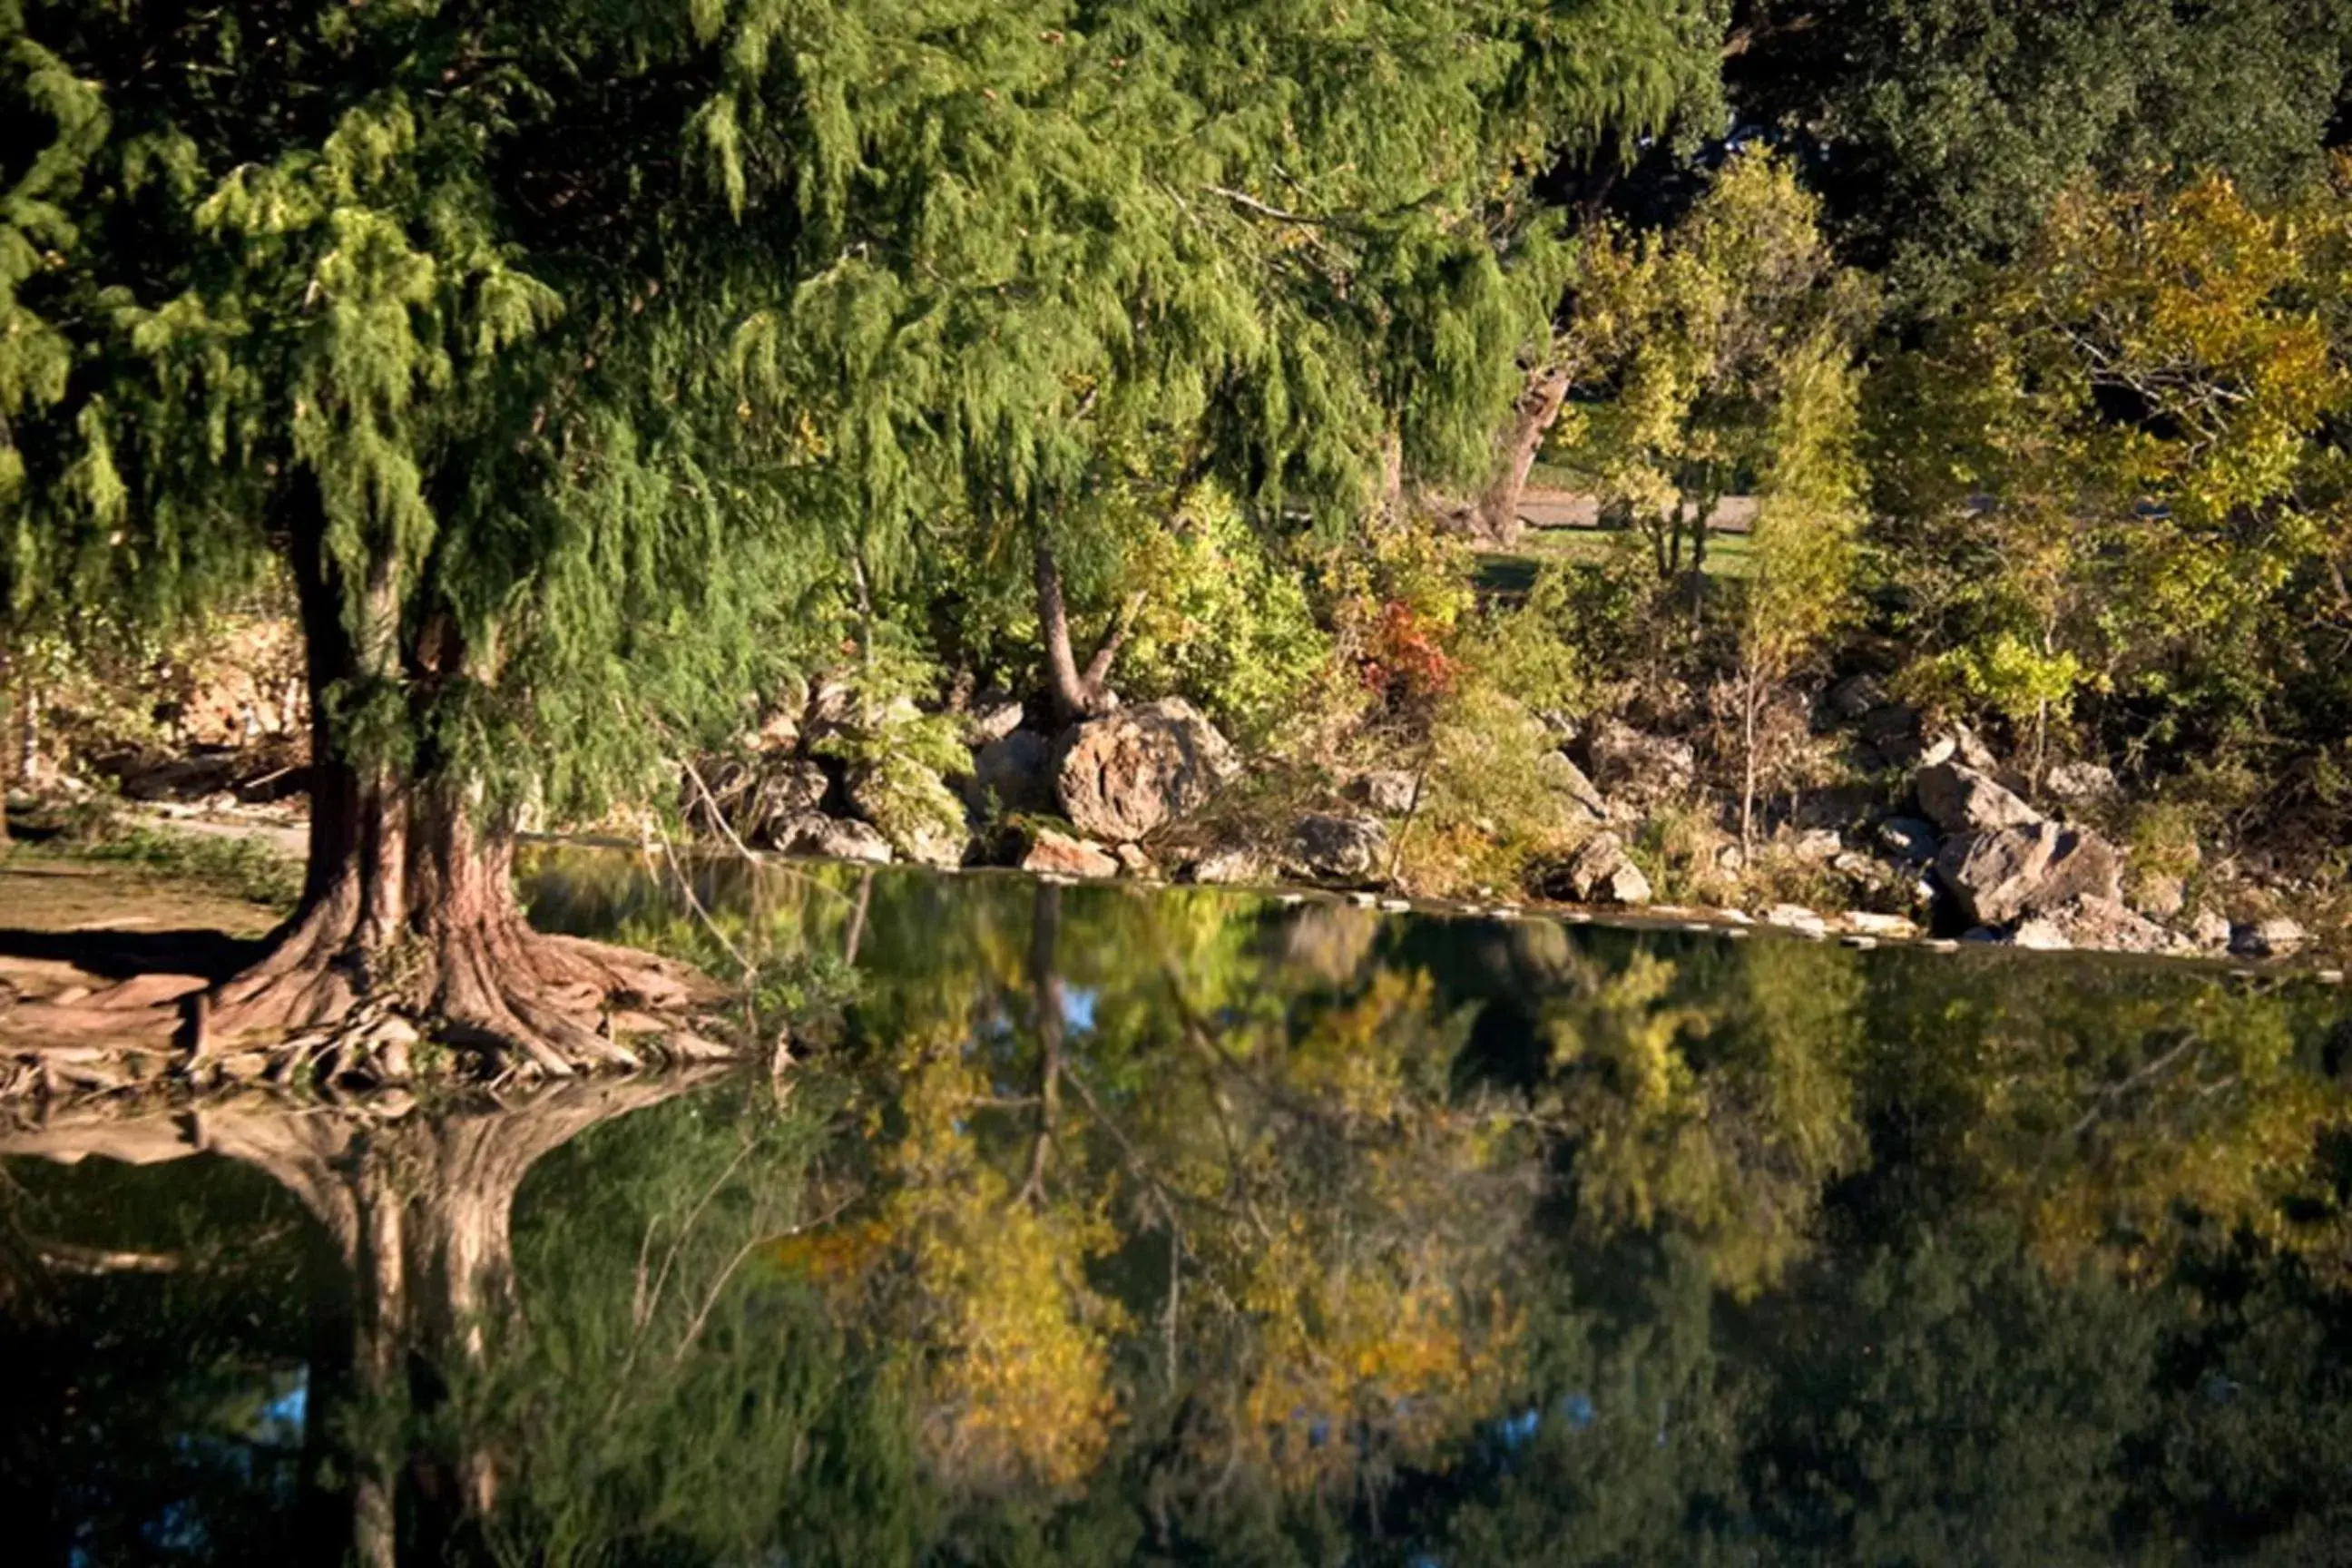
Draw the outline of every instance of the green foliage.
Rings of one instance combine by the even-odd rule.
[[[1685,533],[1691,542],[1690,588],[1696,604],[1706,533],[1724,498],[1749,486],[1781,498],[1769,530],[1787,544],[1773,623],[1819,622],[1821,610],[1794,615],[1798,603],[1828,602],[1822,580],[1839,575],[1834,551],[1821,546],[1841,530],[1822,524],[1853,510],[1851,361],[1868,305],[1860,278],[1837,267],[1818,226],[1819,204],[1798,184],[1792,166],[1765,150],[1734,153],[1699,202],[1667,235],[1644,238],[1608,230],[1589,241],[1577,277],[1576,314],[1565,347],[1580,389],[1553,435],[1555,460],[1584,476],[1606,511],[1625,514],[1650,538],[1661,578],[1681,574]]]
[[[1389,433],[1417,473],[1464,474],[1486,463],[1495,423],[1517,387],[1517,352],[1546,335],[1561,257],[1551,219],[1526,197],[1546,147],[1589,144],[1609,126],[1655,125],[1710,90],[1708,8],[1586,0],[1555,15],[1402,3],[1327,13],[1281,3],[1194,10],[1029,5],[975,14],[923,1],[840,8],[758,5],[744,13],[725,91],[698,121],[718,176],[744,219],[745,268],[773,281],[735,341],[749,432],[796,483],[814,525],[863,553],[885,590],[921,603],[923,579],[952,582],[962,637],[992,663],[1036,545],[1057,557],[1075,613],[1103,618],[1189,546],[1185,495],[1203,475],[1217,478],[1269,538],[1308,520],[1336,531],[1360,516]],[[1259,657],[1297,648],[1297,619],[1280,603]],[[1233,698],[1244,728],[1265,721],[1270,689]]]
[[[1890,273],[1898,295],[1914,310],[1947,309],[1964,294],[1970,262],[2019,255],[2061,193],[2087,178],[2182,180],[2220,170],[2262,198],[2283,197],[2320,174],[2352,60],[2352,18],[2326,0],[2231,0],[2194,6],[2064,0],[2020,6],[1996,0],[1769,0],[1748,9],[1729,68],[1729,92],[1744,110],[1816,147],[1837,228],[1864,263]]]
[[[1204,487],[1187,498],[1176,530],[1153,533],[1138,542],[1129,567],[1143,600],[1121,658],[1120,687],[1134,696],[1184,695],[1237,741],[1247,746],[1264,742],[1297,702],[1330,657],[1330,641],[1316,621],[1297,569],[1250,531],[1239,509],[1220,492]]]

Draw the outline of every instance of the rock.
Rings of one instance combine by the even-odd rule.
[[[1563,752],[1553,751],[1543,753],[1538,760],[1538,773],[1547,785],[1571,805],[1574,816],[1595,824],[1608,819],[1608,804],[1601,793],[1581,769]]]
[[[1969,765],[1946,759],[1926,765],[1916,776],[1916,788],[1923,814],[1946,835],[1982,834],[2000,829],[2028,826],[2043,821],[2040,813],[1986,773]]]
[[[1229,885],[1259,883],[1268,880],[1268,868],[1261,856],[1246,847],[1227,846],[1212,849],[1193,862],[1189,870],[1190,880],[1202,885]]]
[[[1937,862],[1937,876],[1952,893],[1972,925],[2001,926],[2023,913],[2044,876],[2056,848],[2059,831],[2053,825],[2039,821],[2030,826],[2002,827],[1984,832],[1957,836],[1945,844]]]
[[[1920,758],[1922,767],[1933,767],[1953,762],[1983,773],[1991,774],[1999,771],[1999,762],[1973,731],[1965,725],[1954,724],[1947,731],[1928,742]]]
[[[2068,951],[2074,945],[2054,920],[2046,916],[2035,916],[2021,921],[2009,938],[2010,944],[2021,948],[2039,951]]]
[[[1654,894],[1645,876],[1628,856],[1622,840],[1615,834],[1602,831],[1585,843],[1570,862],[1564,875],[1568,889],[1576,900],[1636,907],[1650,903]]]
[[[2094,802],[2113,797],[2117,792],[2117,780],[2110,768],[2095,763],[2078,762],[2060,764],[2049,769],[2043,776],[2043,786],[2053,798],[2072,804]]]
[[[1592,780],[1605,795],[1623,794],[1639,800],[1659,800],[1687,792],[1696,777],[1696,755],[1690,744],[1675,739],[1646,735],[1613,719],[1601,724],[1591,741]]]
[[[963,732],[966,743],[977,749],[1005,739],[1021,729],[1024,716],[1024,704],[1006,697],[994,697],[979,700],[964,717]]]
[[[1843,721],[1854,721],[1886,705],[1884,690],[1877,679],[1866,673],[1847,678],[1832,687],[1825,699],[1825,704],[1832,714]]]
[[[763,713],[758,724],[743,740],[748,749],[761,753],[782,753],[796,751],[800,741],[800,729],[797,710],[791,707],[778,707]]]
[[[2208,905],[2200,907],[2188,930],[2189,940],[2199,951],[2210,954],[2228,952],[2231,943],[2232,929],[2231,922],[2221,912]]]
[[[827,678],[817,681],[811,686],[798,720],[797,730],[803,745],[845,728],[852,716],[856,700],[851,687],[842,679]]]
[[[1412,810],[1415,803],[1416,779],[1413,773],[1406,770],[1382,769],[1363,773],[1354,781],[1349,795],[1382,816],[1402,817]]]
[[[2126,901],[2138,914],[2158,920],[2168,920],[2178,915],[2186,905],[2186,880],[2177,874],[2143,872],[2135,880]]]
[[[2258,958],[2284,958],[2301,951],[2309,942],[2308,934],[2298,922],[2285,917],[2273,917],[2250,924],[2235,926],[2229,945],[2230,952],[2238,956]]]
[[[1292,827],[1288,854],[1303,874],[1314,880],[1349,883],[1375,879],[1387,869],[1388,840],[1385,828],[1377,819],[1310,813]]]
[[[1780,904],[1768,909],[1762,916],[1765,922],[1777,928],[1791,931],[1814,938],[1825,937],[1828,925],[1819,914],[1808,908],[1791,904]]]
[[[1018,864],[1021,869],[1034,873],[1053,873],[1075,877],[1108,879],[1117,876],[1120,868],[1119,861],[1098,845],[1049,829],[1039,829]]]
[[[1841,917],[1842,923],[1853,931],[1885,938],[1910,938],[1918,935],[1917,925],[1907,917],[1864,910],[1849,910]]]
[[[1240,769],[1226,740],[1184,700],[1171,699],[1131,708],[1075,727],[1061,737],[1053,771],[1061,808],[1072,823],[1089,835],[1114,842],[1136,841],[1200,808]]]
[[[1118,868],[1130,878],[1145,880],[1157,880],[1160,877],[1160,869],[1156,862],[1138,844],[1123,843],[1114,847],[1113,854]]]
[[[1881,821],[1875,826],[1874,836],[1881,847],[1897,861],[1907,866],[1933,860],[1941,837],[1934,823],[1917,817],[1895,817]]]
[[[1574,719],[1564,711],[1557,709],[1543,709],[1536,711],[1536,717],[1555,744],[1562,746],[1573,744],[1581,735],[1581,728]]]
[[[761,763],[740,808],[734,815],[740,832],[747,838],[772,838],[775,826],[820,811],[831,784],[824,769],[815,763],[781,758]]]
[[[873,827],[865,822],[831,817],[813,813],[784,825],[772,835],[776,848],[784,852],[881,864],[893,860],[892,846]]]
[[[2044,883],[2035,893],[2032,906],[2039,911],[2074,899],[2095,899],[2123,909],[2122,885],[2124,866],[2123,853],[2105,839],[2084,829],[2063,830]]]
[[[970,843],[961,804],[935,772],[906,756],[894,756],[854,773],[847,781],[847,793],[854,808],[879,831],[898,854],[921,864],[950,868],[961,866]]]
[[[2019,945],[2034,945],[2026,940],[2029,928],[2053,933],[2063,945],[2074,948],[2132,953],[2165,953],[2177,950],[2179,939],[2116,900],[2095,894],[2073,898],[2021,923],[2016,940]]]
[[[2094,896],[2120,904],[2121,860],[2113,847],[2094,835],[2039,820],[2032,825],[1958,836],[1945,844],[1937,862],[1937,876],[1958,900],[1965,917],[1974,923],[1998,927],[2078,897]]]
[[[1002,811],[1032,813],[1052,810],[1055,803],[1050,742],[1034,731],[1017,729],[981,746],[975,754],[970,789],[975,809],[984,811],[991,800]]]
[[[1844,847],[1842,837],[1834,830],[1824,828],[1811,828],[1797,834],[1790,846],[1791,853],[1800,860],[1814,864],[1828,861],[1839,856]]]

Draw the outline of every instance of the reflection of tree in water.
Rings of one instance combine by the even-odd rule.
[[[300,1196],[377,1303],[345,1328],[349,1382],[333,1435],[366,1460],[340,1473],[391,1528],[360,1539],[516,1563],[1444,1562],[2130,1560],[2165,1540],[2323,1558],[2352,1493],[2343,1244],[2342,1086],[2314,1068],[2334,1023],[2316,1005],[2101,970],[1876,962],[1818,946],[1480,925],[1396,927],[1350,910],[883,875],[833,889],[789,881],[755,908],[708,894],[744,949],[856,951],[863,984],[835,1029],[804,1034],[788,1101],[740,1079],[573,1134],[535,1103],[504,1133],[454,1121],[309,1118],[205,1136]],[[137,1248],[136,1238],[48,1226],[27,1268]]]
[[[489,1103],[432,1115],[317,1107],[299,1112],[263,1100],[217,1104],[180,1114],[110,1120],[102,1111],[0,1137],[0,1152],[73,1163],[91,1159],[154,1166],[205,1153],[267,1174],[315,1220],[332,1269],[326,1323],[303,1382],[308,1475],[344,1470],[350,1547],[362,1563],[394,1563],[404,1478],[410,1487],[411,1533],[445,1537],[464,1519],[483,1517],[496,1505],[501,1465],[492,1447],[478,1443],[439,1457],[405,1444],[395,1413],[411,1404],[437,1405],[454,1371],[482,1363],[489,1338],[515,1306],[511,1212],[524,1178],[543,1157],[591,1127],[677,1095],[692,1079],[675,1078],[567,1085],[511,1103]],[[313,1497],[306,1505],[313,1532],[332,1504]],[[331,1457],[323,1446],[339,1439],[347,1446]]]

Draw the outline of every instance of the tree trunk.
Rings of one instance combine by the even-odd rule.
[[[308,1031],[338,1029],[380,1040],[382,1014],[396,1012],[434,1026],[446,1043],[481,1054],[490,1075],[568,1077],[587,1068],[640,1065],[622,1034],[662,1033],[665,1045],[693,1057],[716,1051],[678,1026],[705,985],[686,966],[640,952],[532,931],[513,889],[511,826],[485,812],[462,784],[432,776],[429,754],[410,770],[355,758],[331,716],[337,700],[382,700],[385,688],[414,693],[463,675],[465,653],[453,631],[438,629],[404,656],[400,607],[387,568],[351,594],[325,553],[323,512],[306,481],[287,510],[312,717],[311,805],[305,888],[296,911],[256,965],[207,992],[148,975],[66,1009],[26,1004],[7,1016],[10,1029],[96,1028],[124,1037],[175,1032],[176,1017],[150,1018],[161,995],[185,1003],[192,1067],[230,1040],[267,1044]]]
[[[1537,370],[1515,405],[1511,420],[1497,440],[1497,464],[1494,477],[1475,504],[1473,526],[1479,538],[1505,548],[1516,544],[1523,530],[1520,507],[1528,475],[1545,439],[1559,416],[1572,379],[1566,365],[1550,365]]]
[[[1394,529],[1404,521],[1403,470],[1401,433],[1391,427],[1384,437],[1381,447],[1381,475],[1377,520],[1382,529]]]
[[[1743,869],[1754,849],[1753,818],[1758,771],[1757,737],[1761,679],[1751,665],[1742,680],[1743,768],[1741,817],[1741,847]]]
[[[1030,958],[1035,1024],[1041,1048],[1037,1122],[1028,1173],[1014,1201],[1018,1205],[1042,1201],[1048,1159],[1059,1125],[1060,1085],[1066,1034],[1065,1001],[1057,961],[1060,921],[1060,889],[1040,882],[1034,892]]]
[[[1083,670],[1076,660],[1061,576],[1054,549],[1041,528],[1033,546],[1036,605],[1045,655],[1049,700],[1056,723],[1066,725],[1101,716],[1118,708],[1118,700],[1108,685],[1108,675],[1140,606],[1139,596],[1129,598],[1115,616]]]
[[[1708,522],[1711,507],[1700,510],[1696,516],[1693,526],[1691,563],[1687,584],[1688,612],[1695,624],[1703,606],[1705,568],[1708,540]]]

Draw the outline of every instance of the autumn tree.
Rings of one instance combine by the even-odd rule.
[[[1879,503],[1909,539],[1896,557],[1928,655],[1919,678],[1948,699],[2005,714],[2039,738],[2086,697],[2097,698],[2096,732],[2161,764],[2193,754],[2209,763],[2261,757],[2283,789],[2317,798],[2344,735],[2336,692],[2352,604],[2343,585],[2352,550],[2340,429],[2352,400],[2352,349],[2343,289],[2352,187],[2341,172],[2333,184],[2286,204],[2263,204],[2218,176],[2178,191],[2073,192],[2017,264],[1989,277],[1966,310],[1890,374],[1874,423]]]
[[[1822,503],[1852,479],[1841,455],[1858,332],[1868,318],[1860,279],[1837,265],[1820,229],[1818,203],[1799,185],[1792,166],[1768,150],[1734,152],[1688,216],[1659,236],[1606,235],[1587,245],[1578,276],[1578,318],[1570,334],[1588,379],[1556,437],[1567,463],[1589,478],[1606,507],[1625,512],[1648,539],[1661,581],[1680,582],[1694,617],[1700,607],[1708,544],[1727,496],[1780,491],[1780,518],[1829,521]],[[1782,539],[1803,531],[1780,525]]]

